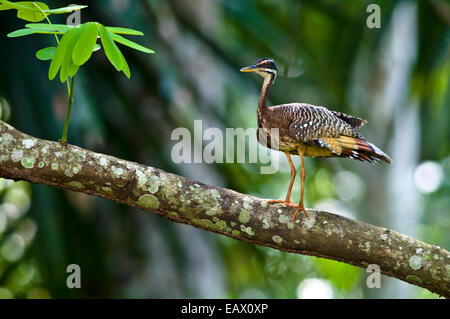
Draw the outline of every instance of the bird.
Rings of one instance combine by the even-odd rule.
[[[269,148],[283,152],[286,156],[290,166],[291,174],[286,200],[269,200],[268,203],[276,203],[296,208],[292,217],[293,223],[297,214],[301,211],[309,218],[303,202],[305,177],[304,157],[336,157],[353,159],[374,164],[382,162],[392,164],[392,159],[376,146],[365,139],[358,131],[367,121],[357,117],[328,109],[322,106],[316,106],[305,103],[292,103],[272,106],[268,106],[267,102],[269,93],[277,75],[277,66],[272,58],[261,58],[251,65],[240,69],[241,72],[253,72],[264,78],[257,110],[257,119],[258,123],[257,138],[259,143]],[[291,192],[296,175],[296,171],[290,155],[296,155],[300,156],[301,170],[300,176],[301,182],[300,201],[298,205],[294,204],[291,199]],[[277,143],[270,145],[272,129],[278,129]],[[259,131],[264,130],[264,135]]]

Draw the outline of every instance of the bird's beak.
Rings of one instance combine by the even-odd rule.
[[[246,67],[240,69],[240,72],[254,72],[260,69],[260,68],[254,65]]]

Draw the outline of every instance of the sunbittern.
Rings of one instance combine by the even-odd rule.
[[[358,132],[359,128],[365,124],[365,120],[339,112],[331,111],[324,107],[311,105],[303,103],[295,103],[279,105],[268,107],[267,102],[268,95],[277,75],[277,68],[273,60],[268,58],[260,58],[253,65],[241,69],[240,72],[254,72],[263,77],[264,80],[257,111],[258,121],[258,141],[263,144],[260,138],[259,130],[264,128],[268,143],[270,139],[270,133],[273,128],[278,129],[278,150],[284,152],[287,157],[291,170],[291,177],[287,195],[285,200],[270,200],[269,203],[280,203],[287,206],[296,207],[292,220],[293,222],[300,209],[308,216],[303,204],[305,173],[303,157],[340,157],[356,159],[365,162],[376,163],[380,160],[388,163],[392,162],[390,158],[376,146],[366,141],[364,137]],[[301,192],[299,205],[295,205],[290,199],[292,188],[296,175],[296,171],[289,154],[300,156],[301,164]],[[274,148],[269,142],[266,147]]]

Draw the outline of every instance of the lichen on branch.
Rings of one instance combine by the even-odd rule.
[[[290,219],[294,208],[267,204],[265,200],[226,189],[207,185],[154,168],[127,161],[67,144],[43,140],[29,136],[0,121],[0,177],[31,182],[98,196],[146,211],[152,212],[175,222],[187,224],[231,237],[235,239],[290,252],[332,259],[365,268],[371,264],[378,264],[382,273],[425,288],[444,297],[450,297],[450,253],[437,246],[427,244],[395,231],[352,220],[331,213],[308,210],[309,219],[299,216],[293,223]]]

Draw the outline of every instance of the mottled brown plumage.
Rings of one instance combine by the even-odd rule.
[[[374,145],[366,141],[364,137],[359,133],[359,128],[365,124],[365,120],[346,114],[329,110],[324,107],[300,103],[286,104],[268,107],[267,102],[268,94],[277,74],[276,64],[270,59],[264,58],[258,60],[251,66],[241,69],[242,72],[254,72],[262,76],[264,80],[257,112],[258,120],[258,141],[265,146],[285,152],[291,167],[291,180],[286,200],[282,201],[277,200],[269,202],[277,202],[287,205],[297,207],[293,219],[300,209],[307,215],[306,211],[303,206],[303,198],[304,172],[303,157],[339,157],[350,158],[366,162],[375,163],[382,161],[391,164],[391,160],[387,155]],[[295,169],[290,158],[290,154],[300,156],[302,165],[302,183],[300,204],[296,205],[291,202],[290,197],[292,187],[295,176]],[[271,132],[273,128],[278,129],[278,138],[277,145],[271,145]],[[268,135],[263,141],[259,138]],[[260,134],[261,129],[264,133]]]

